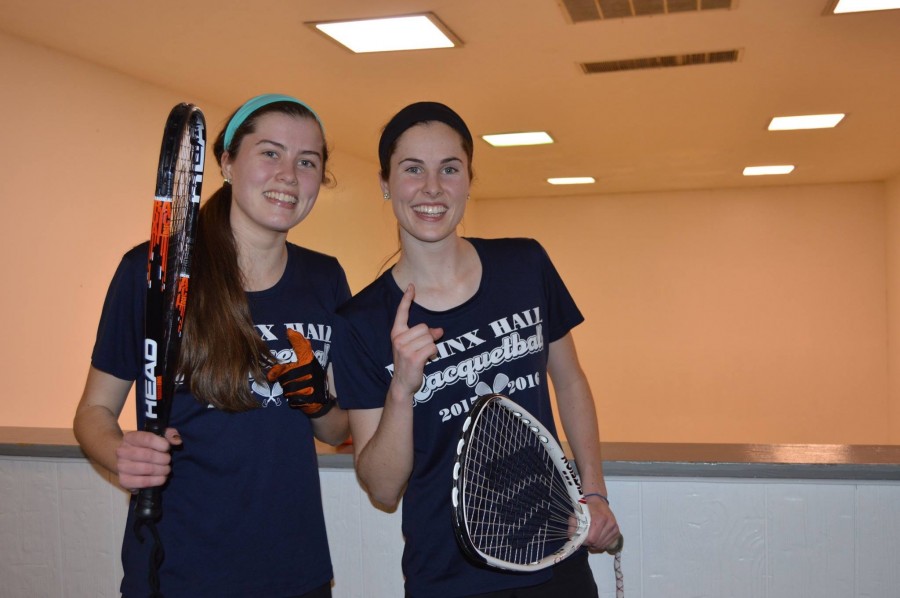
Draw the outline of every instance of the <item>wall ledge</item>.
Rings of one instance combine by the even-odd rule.
[[[900,445],[780,444],[626,443],[610,442],[602,444],[605,476],[693,477],[730,478],[870,480],[900,480]],[[86,459],[70,428],[0,427],[0,456],[75,459]],[[346,446],[337,449],[319,443],[319,465],[325,469],[348,469],[353,467],[353,459]]]

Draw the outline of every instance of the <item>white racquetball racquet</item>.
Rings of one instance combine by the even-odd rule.
[[[479,397],[463,425],[453,471],[452,503],[456,536],[463,551],[474,561],[502,569],[527,572],[540,570],[558,563],[572,554],[583,544],[590,527],[590,514],[582,494],[580,480],[558,443],[544,425],[519,405],[503,395],[492,394]],[[616,555],[615,565],[617,590],[622,594],[620,555],[622,540],[621,536],[616,545],[605,551]]]

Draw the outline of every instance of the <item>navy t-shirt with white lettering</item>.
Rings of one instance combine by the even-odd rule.
[[[195,597],[297,596],[328,583],[333,576],[324,522],[316,452],[310,419],[299,410],[289,408],[280,385],[248,379],[248,385],[261,407],[241,413],[228,413],[200,403],[182,386],[173,399],[170,425],[181,434],[184,446],[172,452],[172,474],[162,493],[162,517],[157,527],[166,556],[159,573],[160,589],[167,598]],[[295,359],[285,332],[289,326],[305,335],[323,367],[330,361],[334,312],[350,295],[344,271],[334,258],[288,243],[288,259],[284,277],[269,290],[247,293],[254,326],[280,362]],[[124,380],[142,380],[144,311],[148,246],[146,242],[126,253],[108,290],[91,363],[95,368]],[[153,544],[146,528],[142,544],[133,532],[133,499],[122,545],[124,576],[121,587],[124,596],[147,596],[149,551]],[[137,384],[137,429],[143,428],[144,383]],[[215,320],[198,325],[216,326]]]
[[[438,357],[426,364],[423,385],[414,400],[414,466],[402,503],[404,544],[403,567],[408,594],[414,597],[454,597],[534,585],[551,578],[551,569],[529,574],[509,572],[475,566],[461,552],[453,535],[451,502],[452,468],[461,427],[476,397],[494,392],[508,395],[555,432],[547,378],[548,345],[564,336],[584,319],[543,248],[534,239],[470,239],[482,263],[482,278],[476,294],[465,303],[444,312],[429,311],[414,303],[410,310],[409,327],[422,322],[433,328],[443,328],[443,337],[437,341]],[[390,331],[403,293],[389,270],[338,310],[335,358],[336,387],[343,409],[383,408],[393,369]]]

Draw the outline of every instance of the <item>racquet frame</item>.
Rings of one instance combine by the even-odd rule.
[[[143,406],[144,430],[163,436],[168,424],[172,400],[177,383],[177,370],[187,303],[192,249],[197,228],[205,155],[206,137],[205,120],[201,110],[192,104],[180,103],[172,109],[166,121],[160,152],[152,219],[148,259],[143,372],[144,398]],[[139,520],[157,520],[161,514],[158,487],[141,490],[136,513]]]
[[[451,496],[457,540],[463,551],[474,561],[502,569],[527,572],[540,570],[558,563],[576,551],[584,541],[590,528],[590,514],[584,500],[578,475],[554,437],[540,421],[519,405],[503,395],[491,394],[480,397],[475,403],[463,426],[453,470],[453,487]],[[565,520],[556,522],[566,537],[560,547],[550,550],[542,540],[534,541],[525,551],[509,548],[510,542],[495,542],[495,532],[507,529],[494,515],[501,502],[514,505],[527,515],[531,499],[518,496],[516,484],[508,484],[509,491],[486,496],[479,495],[473,480],[489,478],[491,486],[500,481],[495,476],[506,471],[486,469],[477,454],[485,451],[500,455],[509,449],[504,440],[492,434],[485,436],[487,422],[498,408],[504,410],[504,422],[536,452],[539,446],[545,451],[545,467],[556,469],[555,481],[548,490]]]

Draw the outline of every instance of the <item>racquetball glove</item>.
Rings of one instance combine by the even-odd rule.
[[[296,356],[296,361],[273,365],[266,376],[270,383],[279,382],[291,407],[300,409],[311,418],[317,418],[326,414],[335,405],[335,400],[328,393],[325,372],[315,357],[310,342],[301,333],[288,328],[287,335]]]

